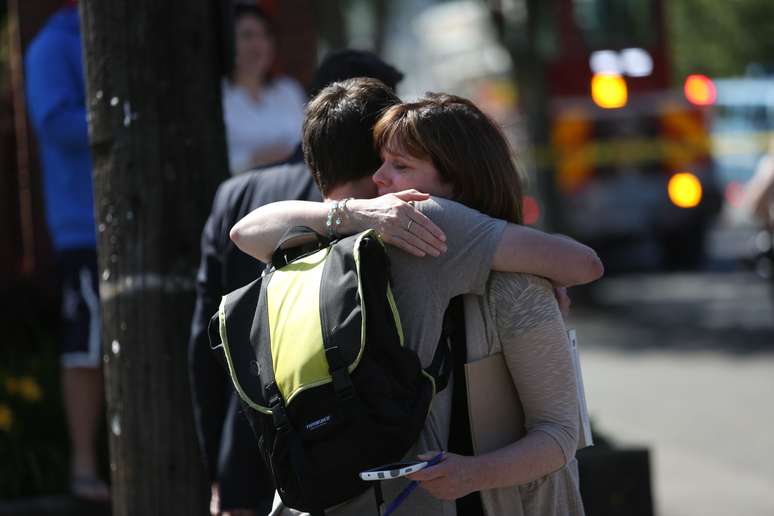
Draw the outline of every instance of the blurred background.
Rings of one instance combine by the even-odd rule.
[[[772,0],[492,0],[488,1],[374,0],[269,0],[260,2],[278,24],[279,68],[307,88],[316,64],[330,50],[349,47],[372,50],[406,73],[397,93],[407,101],[430,90],[467,95],[501,124],[513,145],[528,185],[525,212],[528,224],[566,234],[595,247],[606,265],[606,278],[572,294],[571,326],[577,327],[588,405],[601,453],[581,460],[588,514],[774,515],[774,309],[774,174],[769,156],[774,150],[774,8]],[[22,56],[29,42],[61,0],[0,1],[0,309],[4,333],[0,356],[0,499],[11,500],[66,491],[67,449],[57,376],[58,294],[52,274],[52,248],[43,218],[40,166],[25,107]]]

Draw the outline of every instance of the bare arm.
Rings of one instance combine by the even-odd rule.
[[[490,453],[478,456],[464,456],[445,452],[443,461],[436,466],[422,470],[409,476],[412,480],[419,480],[423,488],[439,499],[454,500],[475,491],[485,490],[526,484],[561,468],[564,464],[561,449],[548,435],[540,432],[534,432],[515,442]],[[432,452],[418,455],[420,460],[430,460],[438,452]]]
[[[566,464],[561,450],[555,441],[545,433],[539,432],[531,432],[521,439],[494,452],[479,456],[474,458],[474,468],[479,475],[477,490],[492,489],[516,485],[521,485],[534,481],[558,470]]]
[[[263,262],[269,262],[272,254],[284,232],[291,226],[307,226],[321,234],[325,234],[325,222],[329,207],[329,203],[324,203],[308,201],[281,201],[262,206],[252,211],[231,228],[229,235],[231,239],[239,249]]]
[[[493,270],[508,272],[522,272],[544,277],[549,279],[557,286],[564,287],[588,283],[600,278],[604,271],[603,264],[593,249],[567,237],[560,235],[552,235],[524,226],[509,224],[505,230],[494,257],[492,266]]]
[[[774,204],[774,156],[766,156],[761,160],[756,169],[755,173],[745,187],[741,201],[741,205],[750,213],[765,222],[774,221],[770,212],[770,205]]]
[[[417,256],[438,255],[446,250],[445,236],[442,230],[423,214],[411,205],[411,201],[426,200],[430,196],[413,190],[409,190],[372,199],[352,199],[347,202],[338,231],[345,236],[369,229],[377,230],[385,242]],[[287,228],[295,226],[307,226],[321,234],[326,234],[326,223],[332,202],[321,203],[306,201],[282,201],[259,207],[240,220],[230,231],[230,237],[242,251],[267,263]]]

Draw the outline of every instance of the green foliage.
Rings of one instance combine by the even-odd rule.
[[[9,333],[0,352],[0,455],[0,499],[6,499],[52,493],[66,492],[68,475],[68,441],[60,394],[58,347],[52,335],[34,326],[29,326],[8,320],[4,326]]]
[[[742,76],[751,64],[763,65],[771,69],[774,65],[774,3],[770,0],[669,0],[663,2],[669,22],[669,36],[673,53],[673,70],[675,82],[681,82],[687,74],[703,73],[712,77]]]

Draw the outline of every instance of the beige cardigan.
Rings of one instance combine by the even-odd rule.
[[[466,296],[465,305],[468,351],[468,361],[474,361],[502,351],[523,406],[526,432],[544,432],[556,441],[564,453],[566,464],[562,469],[524,485],[481,491],[486,516],[583,516],[584,512],[579,490],[578,470],[575,453],[578,437],[579,412],[576,379],[572,363],[572,352],[566,338],[566,330],[549,282],[531,275],[493,272],[490,276],[486,296]]]

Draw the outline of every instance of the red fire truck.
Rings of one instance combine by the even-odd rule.
[[[687,78],[685,90],[672,88],[664,9],[662,0],[559,0],[550,39],[555,42],[553,55],[547,61],[547,84],[550,103],[550,146],[545,169],[552,171],[565,231],[597,248],[609,270],[639,270],[653,268],[694,268],[702,263],[706,233],[721,203],[711,161],[708,128],[704,105],[713,103],[713,83],[700,75]]]

